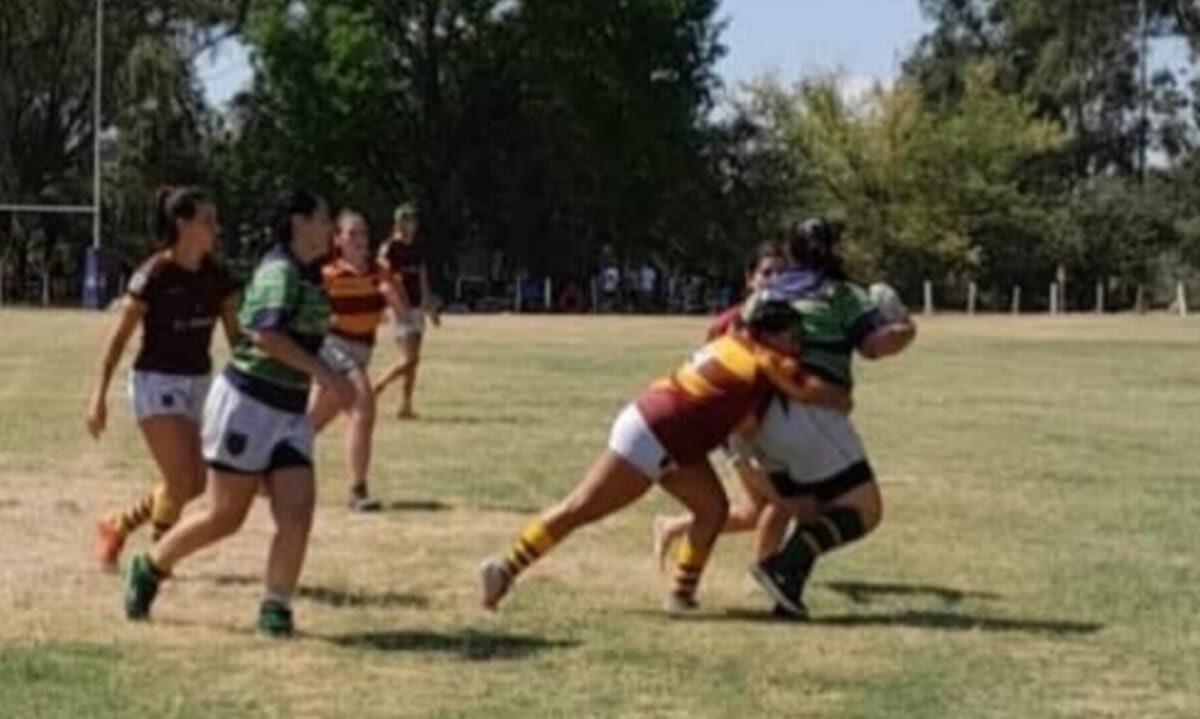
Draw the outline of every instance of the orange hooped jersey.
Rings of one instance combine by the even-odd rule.
[[[765,403],[775,389],[798,395],[807,376],[795,361],[739,335],[725,335],[703,346],[690,361],[665,378],[654,382],[635,398],[635,403],[653,433],[674,461],[682,465],[701,461]]]
[[[330,331],[344,338],[370,345],[374,343],[376,328],[387,305],[380,286],[390,281],[389,274],[378,262],[372,261],[367,272],[359,272],[351,263],[339,258],[327,263],[322,269],[322,279],[332,310]]]

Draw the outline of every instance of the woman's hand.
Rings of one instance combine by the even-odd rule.
[[[101,391],[96,390],[91,395],[85,420],[88,432],[93,439],[99,439],[106,428],[107,416],[106,399]]]

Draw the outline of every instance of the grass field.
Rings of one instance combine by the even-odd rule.
[[[431,338],[416,424],[383,421],[377,440],[376,484],[390,511],[355,517],[341,507],[340,425],[319,445],[321,502],[297,613],[305,636],[282,644],[251,633],[270,521],[258,506],[242,534],[182,565],[145,626],[121,619],[118,580],[92,568],[89,533],[96,513],[130,500],[152,480],[152,468],[117,387],[110,400],[110,434],[99,444],[86,439],[81,420],[85,394],[107,320],[92,313],[0,312],[0,717],[620,717],[1200,717],[1200,324],[1175,318],[933,319],[909,355],[890,363],[862,367],[857,418],[885,486],[886,518],[878,534],[821,564],[809,598],[815,619],[804,625],[770,622],[766,602],[745,574],[750,542],[744,535],[723,540],[702,588],[703,617],[673,622],[655,611],[667,584],[649,558],[649,520],[674,506],[660,495],[572,539],[531,572],[497,616],[477,609],[473,570],[479,558],[501,547],[529,514],[567,489],[603,443],[613,414],[635,389],[685,356],[702,331],[699,319],[453,317]]]

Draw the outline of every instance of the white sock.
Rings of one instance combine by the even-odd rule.
[[[291,595],[287,592],[268,588],[264,595],[263,601],[280,605],[286,607],[290,607]]]

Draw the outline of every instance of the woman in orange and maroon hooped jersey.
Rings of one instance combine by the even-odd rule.
[[[774,392],[845,410],[845,395],[803,372],[786,353],[795,347],[790,306],[764,304],[748,324],[707,344],[683,367],[646,388],[619,414],[613,425],[608,445],[573,492],[525,527],[504,556],[487,559],[479,568],[483,605],[493,610],[511,588],[518,574],[576,529],[599,520],[631,504],[656,483],[686,506],[694,518],[676,556],[676,580],[663,608],[670,613],[685,612],[695,608],[695,591],[712,547],[726,520],[728,501],[723,488],[708,459],[708,454],[755,414]]]
[[[236,288],[224,266],[213,257],[217,225],[215,204],[206,192],[195,187],[161,188],[155,198],[155,232],[162,246],[132,276],[115,325],[106,342],[86,418],[88,432],[97,439],[107,426],[107,393],[115,368],[133,332],[141,325],[142,340],[130,380],[130,393],[139,428],[161,474],[162,482],[124,512],[103,517],[97,524],[96,552],[103,567],[114,569],[128,534],[150,519],[157,537],[177,521],[184,505],[204,488],[205,466],[201,456],[200,419],[210,379],[210,344],[215,325],[220,321],[232,348],[238,337]]]
[[[729,452],[730,459],[743,490],[743,498],[731,506],[724,529],[727,533],[752,531],[757,528],[764,509],[768,504],[768,499],[760,489],[766,480],[765,474],[755,461],[738,452]],[[760,289],[776,274],[785,269],[787,262],[783,249],[775,243],[763,242],[748,256],[745,267],[745,284],[747,296]],[[673,516],[657,516],[653,523],[653,552],[660,565],[664,564],[672,546],[688,532],[693,518],[687,513]],[[716,317],[707,329],[707,338],[711,341],[727,334],[740,320],[742,305],[740,300]],[[758,553],[765,554],[777,547],[780,537],[776,531],[757,534],[763,546],[755,549]]]
[[[345,410],[348,420],[345,451],[350,475],[349,507],[356,511],[375,511],[382,505],[369,494],[368,479],[375,415],[375,397],[370,384],[368,369],[376,338],[376,330],[385,309],[390,307],[394,313],[403,312],[403,306],[392,276],[382,262],[371,256],[368,226],[361,212],[346,208],[337,213],[334,242],[334,258],[322,268],[323,284],[331,305],[331,323],[321,353],[326,362],[346,374],[355,390],[355,402]],[[343,410],[337,398],[318,384],[313,386],[309,414],[316,432],[322,429]]]

